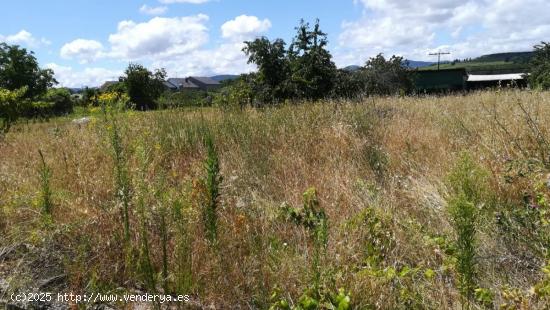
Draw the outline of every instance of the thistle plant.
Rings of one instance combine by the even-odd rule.
[[[129,245],[130,241],[130,228],[129,213],[131,196],[130,191],[130,182],[124,149],[117,122],[116,117],[113,113],[111,119],[110,126],[108,126],[109,132],[109,138],[112,149],[112,154],[114,162],[115,178],[115,191],[118,202],[122,205],[121,215],[122,223],[126,245]]]
[[[475,295],[477,270],[476,266],[477,262],[476,253],[476,235],[478,222],[479,212],[478,208],[483,205],[487,189],[487,173],[476,164],[468,154],[462,154],[461,158],[449,176],[449,181],[452,192],[449,202],[449,212],[456,239],[455,245],[456,249],[456,269],[459,275],[458,283],[462,294],[466,301],[462,306],[470,309],[470,303]]]
[[[207,158],[205,163],[206,173],[206,178],[204,181],[206,188],[206,201],[203,206],[203,219],[207,238],[211,243],[215,242],[217,235],[217,210],[219,203],[219,188],[223,177],[220,174],[219,159],[211,136],[207,134],[205,141],[207,152]]]

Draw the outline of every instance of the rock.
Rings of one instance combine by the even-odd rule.
[[[75,119],[71,122],[77,125],[83,125],[88,124],[91,120],[91,118],[89,117],[82,117],[84,118]]]

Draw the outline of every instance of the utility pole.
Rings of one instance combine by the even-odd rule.
[[[440,61],[441,55],[448,55],[451,53],[447,52],[442,52],[440,51],[436,53],[431,53],[428,55],[433,56],[438,56],[437,69],[438,70],[440,70]]]

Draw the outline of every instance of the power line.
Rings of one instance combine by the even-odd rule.
[[[441,55],[448,55],[451,53],[449,52],[440,52],[440,51],[436,53],[431,53],[428,55],[433,56],[438,56],[437,69],[438,70],[440,70],[440,61]]]

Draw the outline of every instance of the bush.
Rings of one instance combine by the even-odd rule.
[[[21,114],[23,110],[25,110],[27,105],[27,101],[23,99],[27,89],[25,87],[15,91],[12,91],[5,89],[0,88],[0,132],[7,132],[10,128],[13,123],[18,119]]]
[[[530,71],[529,80],[533,87],[543,89],[550,89],[550,43],[544,42],[540,42],[542,43],[534,47],[535,51],[534,56],[530,64]]]
[[[41,97],[37,100],[25,106],[25,108],[20,111],[20,116],[30,117],[28,118],[37,117],[46,117],[71,113],[73,110],[74,103],[70,93],[67,89],[63,88],[58,89],[52,88],[47,91],[46,94]]]
[[[208,98],[209,97],[207,92],[200,90],[184,90],[186,91],[172,92],[166,92],[159,98],[158,102],[159,108],[174,108],[191,107],[206,106],[210,104]]]
[[[252,103],[253,92],[251,86],[247,81],[242,78],[240,78],[229,86],[223,89],[221,92],[216,94],[213,99],[213,104],[220,107],[225,108],[234,108],[238,107],[242,108]]]
[[[62,114],[71,113],[73,110],[73,106],[74,104],[72,100],[70,91],[65,88],[53,88],[48,90],[46,94],[42,98],[44,101],[52,103],[52,112],[57,115]]]

